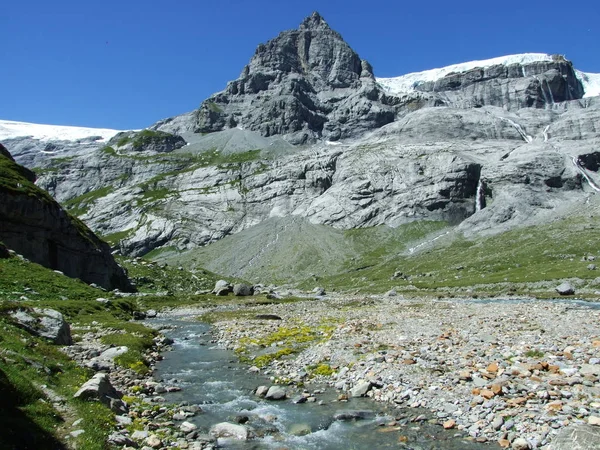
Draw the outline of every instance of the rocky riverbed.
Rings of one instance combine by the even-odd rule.
[[[411,449],[406,430],[425,421],[476,443],[515,449],[600,449],[600,309],[597,304],[571,301],[508,300],[456,300],[408,299],[400,296],[340,297],[324,296],[294,302],[205,308],[183,308],[159,313],[160,317],[192,320],[199,316],[213,322],[212,335],[203,339],[233,351],[247,364],[247,370],[270,378],[271,385],[257,387],[256,396],[274,389],[289,402],[323,402],[319,386],[328,385],[337,391],[337,402],[353,402],[355,397],[366,397],[384,403],[392,418],[380,424],[385,434],[396,433],[399,447]],[[229,431],[244,429],[249,439],[254,429],[237,422],[216,424],[209,430],[194,425],[194,417],[203,413],[202,405],[185,402],[168,403],[169,393],[182,389],[175,380],[164,381],[117,366],[113,361],[124,349],[101,344],[102,335],[115,331],[91,327],[74,327],[75,344],[64,349],[81,364],[105,373],[123,400],[109,403],[116,415],[116,428],[108,443],[121,448],[216,448],[222,438],[231,438]],[[172,341],[159,334],[152,349],[146,356],[151,368],[163,358],[161,352],[171,349]],[[80,432],[75,421],[70,432],[75,437]]]
[[[235,351],[249,362],[251,371],[261,371],[282,385],[301,385],[311,380],[324,381],[339,390],[340,398],[363,396],[402,407],[425,408],[430,412],[427,418],[446,428],[466,433],[479,442],[497,443],[504,448],[525,449],[600,448],[600,311],[595,304],[524,300],[489,301],[410,299],[391,297],[324,298],[318,300],[263,306],[249,313],[247,307],[238,317],[232,309],[213,316],[217,342]]]

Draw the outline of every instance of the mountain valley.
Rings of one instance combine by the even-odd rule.
[[[596,261],[600,256],[600,74],[585,73],[560,54],[527,53],[471,62],[385,79],[315,12],[298,26],[259,46],[239,76],[192,111],[151,124],[143,130],[86,129],[0,120],[0,393],[7,398],[7,421],[0,424],[0,448],[185,448],[210,449],[231,444],[244,448],[278,443],[318,448],[321,433],[337,431],[341,418],[319,427],[295,422],[290,428],[260,409],[274,407],[266,385],[239,394],[254,407],[238,410],[225,423],[202,425],[221,404],[204,399],[189,403],[185,375],[201,369],[193,366],[167,380],[154,378],[191,345],[229,350],[245,375],[261,376],[294,405],[331,402],[343,409],[364,396],[398,409],[392,416],[363,426],[376,442],[381,433],[390,433],[393,448],[419,448],[439,441],[447,448],[573,449],[572,443],[582,439],[582,449],[598,448],[600,417],[600,341],[597,303],[600,290]],[[111,379],[104,395],[98,387],[89,402],[81,397],[91,385]],[[351,428],[374,411],[351,410]],[[165,336],[188,328],[193,331],[174,340]],[[211,324],[199,336],[191,323]]]

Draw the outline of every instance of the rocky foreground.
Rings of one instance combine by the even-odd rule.
[[[321,299],[260,307],[260,316],[269,320],[250,318],[216,321],[217,341],[241,354],[291,354],[272,360],[262,370],[279,383],[291,385],[304,383],[311,377],[322,378],[339,390],[340,397],[365,396],[402,407],[427,408],[431,413],[431,420],[446,428],[466,433],[479,442],[497,443],[504,448],[525,449],[540,448],[549,449],[600,448],[600,310],[596,306],[547,301],[495,301],[482,304],[473,301],[414,299],[395,297],[362,297],[358,298]],[[302,344],[292,342],[282,330],[298,329],[317,330],[320,337],[295,355]],[[271,342],[265,351],[270,336],[281,336],[281,342]]]

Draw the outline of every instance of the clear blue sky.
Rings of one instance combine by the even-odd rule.
[[[600,3],[596,0],[582,0],[577,2],[513,0],[498,2],[464,0],[459,2],[383,0],[372,2],[349,0],[305,1],[295,2],[268,0],[241,1],[175,0],[103,0],[99,1],[69,0],[4,1],[0,10],[0,119],[56,124],[124,129],[146,127],[160,119],[195,109],[209,95],[224,88],[228,80],[236,79],[258,44],[274,37],[282,30],[296,28],[304,17],[316,9],[363,58],[371,62],[377,76],[394,76],[471,60],[527,52],[563,53],[582,71],[600,72]]]

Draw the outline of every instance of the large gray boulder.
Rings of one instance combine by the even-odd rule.
[[[233,294],[236,296],[250,296],[254,294],[254,287],[243,283],[236,283],[233,287]]]
[[[218,280],[215,284],[215,286],[212,292],[214,294],[220,296],[227,296],[231,291],[232,293],[232,287],[230,283],[225,280]]]
[[[90,379],[83,384],[73,397],[84,400],[97,399],[107,403],[112,399],[121,397],[111,383],[109,377],[106,373],[97,373]]]
[[[548,450],[595,450],[600,449],[600,427],[591,425],[574,425],[562,429],[552,441],[548,447]]]
[[[61,313],[55,310],[38,308],[34,308],[30,310],[21,309],[10,313],[10,315],[15,321],[17,325],[25,329],[32,334],[38,336],[48,339],[58,345],[69,345],[73,344],[70,330],[70,326],[64,319]]]
[[[122,395],[112,386],[109,377],[106,373],[97,373],[90,379],[83,384],[73,397],[84,400],[98,400],[107,406],[116,414],[122,415],[128,413],[128,405],[121,399]]]
[[[570,282],[564,282],[555,288],[555,289],[558,294],[563,295],[572,295],[575,293],[575,289]]]
[[[243,425],[235,424],[227,422],[222,422],[212,426],[209,432],[210,435],[217,438],[229,438],[239,440],[247,440],[249,436],[248,428]]]
[[[270,387],[265,396],[266,399],[271,400],[282,400],[286,398],[287,396],[285,389],[280,386],[274,385]]]

